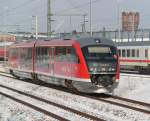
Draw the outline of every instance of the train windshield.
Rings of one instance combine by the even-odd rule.
[[[100,61],[98,60],[105,61],[109,61],[116,60],[116,55],[117,57],[116,53],[117,54],[116,48],[107,46],[88,46],[90,47],[85,47],[82,49],[85,59],[91,61],[95,60],[96,61]]]

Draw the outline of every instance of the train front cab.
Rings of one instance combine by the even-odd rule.
[[[91,93],[89,92],[98,93],[109,93],[111,92],[117,87],[119,79],[119,72],[120,74],[118,57],[117,48],[112,46],[103,46],[95,45],[92,45],[84,47],[81,50],[84,58],[81,63],[84,64],[84,61],[89,75],[89,80],[91,81],[84,81],[87,83],[83,83],[77,84],[79,86],[76,86],[81,92],[83,87],[83,91],[86,92]],[[80,56],[80,60],[82,58],[81,54]],[[81,73],[83,73],[82,71]],[[83,86],[80,86],[81,85]]]

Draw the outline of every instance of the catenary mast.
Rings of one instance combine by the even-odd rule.
[[[52,22],[51,17],[52,16],[51,9],[51,0],[47,0],[47,36],[49,40],[51,37],[52,32],[51,25],[51,20]]]

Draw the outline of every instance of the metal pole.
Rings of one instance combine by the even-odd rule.
[[[83,32],[86,33],[86,24],[85,26],[86,21],[85,18],[86,20],[86,15],[83,15]]]
[[[35,16],[35,27],[36,39],[38,39],[38,18],[39,17]]]
[[[90,35],[92,38],[92,0],[90,0]]]
[[[120,5],[118,1],[118,41],[120,42],[121,35],[120,24]]]
[[[135,14],[133,12],[132,17],[132,41],[134,41],[134,20]]]
[[[31,25],[32,35],[34,38],[34,31],[35,29],[34,22],[35,24],[34,20],[34,16],[32,16],[32,21]]]
[[[6,44],[6,39],[5,37],[4,46],[4,66],[6,66],[6,61],[7,51],[6,53],[7,49]]]
[[[51,31],[51,15],[52,17],[51,10],[51,0],[47,0],[47,36],[49,40],[51,37],[52,32]]]
[[[70,14],[70,32],[72,36],[72,30],[71,32],[72,28],[72,16]]]

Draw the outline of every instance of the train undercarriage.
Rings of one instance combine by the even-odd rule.
[[[86,81],[82,81],[67,79],[55,77],[50,76],[41,74],[30,73],[28,72],[23,72],[15,70],[10,70],[10,74],[11,74],[17,78],[25,78],[35,80],[33,81],[40,80],[44,82],[56,85],[65,87],[72,91],[76,93],[82,93],[80,92],[87,93],[110,93],[117,87],[118,83],[115,79],[115,76],[113,75],[108,76],[106,75],[95,75],[91,77],[91,81],[90,79]]]

